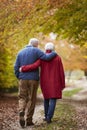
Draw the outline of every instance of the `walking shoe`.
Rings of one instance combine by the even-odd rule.
[[[43,118],[43,121],[47,121],[47,118]]]
[[[19,122],[22,128],[24,128],[25,124],[24,116],[24,112],[20,112],[19,115]]]
[[[46,120],[49,125],[52,121],[51,120],[51,119],[48,119]]]

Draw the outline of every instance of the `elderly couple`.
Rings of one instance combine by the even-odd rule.
[[[52,117],[53,117],[57,99],[61,99],[62,97],[62,90],[64,89],[65,85],[65,78],[63,66],[60,56],[54,51],[54,44],[50,42],[45,45],[45,49],[46,53],[45,53],[39,49],[38,48],[39,41],[35,38],[31,38],[28,45],[18,53],[14,67],[16,77],[19,79],[19,96],[18,94],[19,100],[19,122],[21,126],[22,127],[34,125],[33,120],[33,116],[35,108],[36,99],[38,86],[39,76],[39,66],[40,68],[40,84],[42,92],[44,99],[44,121],[48,122],[46,123],[51,123],[51,121]],[[26,114],[26,119],[25,117]]]

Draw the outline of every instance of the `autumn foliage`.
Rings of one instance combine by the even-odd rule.
[[[73,43],[79,45],[79,47],[84,44],[84,47],[87,51],[87,44],[86,46],[87,40],[87,30],[86,32],[87,26],[87,18],[86,20],[87,12],[86,10],[87,8],[86,0],[77,0],[79,1],[73,0],[0,0],[0,87],[7,87],[16,86],[17,81],[14,75],[14,71],[13,68],[15,59],[18,51],[26,45],[30,37],[35,37],[39,38],[42,42],[44,40],[44,36],[48,36],[50,32],[58,33],[57,42],[60,38],[64,39],[68,39],[68,43]],[[82,54],[84,53],[84,58],[86,58],[86,51],[81,50]],[[40,37],[39,33],[43,33],[43,37]],[[64,61],[67,65],[70,61],[65,60],[66,61]],[[84,69],[86,67],[80,67]],[[73,64],[73,70],[75,65],[74,66]],[[58,44],[56,41],[56,45]],[[73,56],[72,59],[74,58]]]

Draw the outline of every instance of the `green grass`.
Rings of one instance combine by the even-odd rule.
[[[75,119],[75,110],[74,109],[70,104],[58,101],[56,107],[53,119],[51,124],[44,123],[38,126],[33,127],[36,129],[34,130],[78,130],[77,127],[77,123]]]
[[[63,97],[71,97],[75,94],[76,94],[81,90],[83,89],[81,88],[77,88],[72,90],[63,91]]]
[[[40,86],[39,85],[38,92],[36,93],[41,94],[42,93],[41,90]]]

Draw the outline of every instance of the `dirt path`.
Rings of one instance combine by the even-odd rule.
[[[72,90],[76,88],[82,88],[81,92],[80,90],[79,92],[68,99],[64,100],[67,102],[72,105],[73,105],[76,110],[76,118],[78,126],[78,130],[87,130],[87,80],[86,79],[84,80],[80,80],[73,82],[72,87],[66,88],[65,92],[67,90]]]
[[[16,98],[10,98],[10,101],[8,96],[8,98],[4,97],[5,98],[0,98],[0,130],[24,130],[20,127],[19,123],[18,114],[18,102]],[[39,103],[38,101],[35,109],[34,120],[35,126],[36,126],[40,125],[43,121],[43,116],[41,116],[41,111],[43,110],[43,106],[41,100]],[[25,130],[32,130],[35,128],[31,127],[27,128],[26,126]]]
[[[64,99],[63,102],[65,102],[72,106],[74,106],[74,108],[76,111],[75,119],[77,122],[78,130],[87,130],[87,101],[85,100],[82,101],[82,100],[77,101],[76,99],[76,101],[71,99]]]
[[[11,98],[9,101],[9,98],[4,98],[0,99],[0,130],[23,130],[21,127],[20,126],[18,122],[18,108],[17,108],[18,106],[17,99]],[[84,103],[80,102],[74,102],[71,100],[64,100],[64,102],[66,102],[71,105],[73,105],[76,110],[76,119],[78,122],[78,130],[87,130],[87,105],[84,101]],[[38,102],[35,110],[34,119],[35,126],[33,127],[26,127],[24,130],[31,130],[35,130],[36,127],[39,127],[40,124],[41,126],[44,122],[43,121],[43,114],[41,112],[43,109],[43,104],[40,100],[40,102]]]
[[[79,130],[87,130],[87,102],[86,104],[82,106],[82,104],[76,105],[75,106],[77,114],[76,119],[78,122],[78,126]]]
[[[0,130],[23,130],[20,126],[19,124],[18,113],[18,102],[17,98],[6,97],[2,97],[1,99],[0,97]],[[73,105],[76,110],[76,117],[78,128],[78,130],[87,130],[87,95],[86,91],[87,91],[86,87],[87,85],[87,81],[84,85],[84,90],[80,90],[82,91],[78,93],[80,94],[74,95],[74,99],[73,97],[70,99],[65,99],[62,101],[69,103],[67,104]],[[37,103],[34,116],[34,120],[35,126],[33,127],[26,127],[24,130],[35,130],[35,128],[43,124],[43,114],[41,113],[43,110],[43,102],[40,96],[39,99]],[[82,83],[83,82],[81,82],[77,84],[77,88],[78,87],[80,83],[80,87]],[[81,98],[81,96],[84,97],[86,98]],[[74,89],[72,88],[74,87],[70,88],[70,89]],[[80,100],[81,99],[83,100]]]

